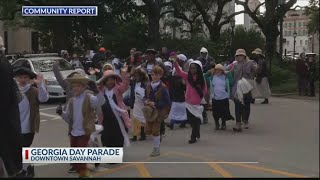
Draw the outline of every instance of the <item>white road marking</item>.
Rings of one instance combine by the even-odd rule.
[[[50,114],[42,112],[40,112],[40,115],[48,117],[54,118],[61,117],[59,116]]]
[[[47,120],[40,120],[40,122],[45,122],[49,120]]]
[[[40,109],[40,111],[51,110],[52,109],[56,109],[56,107],[49,107],[51,108],[46,108]]]

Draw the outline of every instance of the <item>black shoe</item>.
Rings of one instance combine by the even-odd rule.
[[[139,139],[139,141],[143,141],[147,139],[146,138],[145,136],[141,136]]]
[[[34,167],[35,166],[31,166],[31,165],[27,167],[27,176],[30,177],[34,177],[35,176]]]
[[[71,167],[68,171],[68,173],[76,173],[76,171],[74,167]]]
[[[129,140],[132,142],[137,141],[137,136],[132,136],[134,137]]]
[[[187,125],[183,123],[182,125],[181,123],[179,127],[181,128],[185,128],[186,126]]]
[[[269,104],[268,99],[265,99],[261,104],[268,104],[268,102]]]
[[[242,129],[241,128],[237,129],[239,128],[233,128],[233,131],[236,132],[242,132]]]
[[[198,142],[197,141],[196,139],[191,139],[188,141],[190,145],[191,144]]]

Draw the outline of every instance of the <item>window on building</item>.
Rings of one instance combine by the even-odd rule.
[[[300,46],[304,45],[303,44],[303,41],[301,39],[300,41]]]
[[[290,21],[289,26],[290,27],[292,27],[292,23]]]
[[[307,47],[308,43],[308,40],[305,40],[305,44]]]
[[[298,22],[298,27],[301,27],[302,24],[300,23],[302,22]]]
[[[298,36],[302,36],[302,31],[300,30],[298,30]]]
[[[284,23],[284,27],[287,28],[287,23]]]
[[[287,46],[289,46],[289,41],[286,42]]]

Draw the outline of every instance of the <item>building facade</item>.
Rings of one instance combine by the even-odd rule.
[[[311,49],[309,47],[309,38],[307,26],[309,19],[304,13],[306,11],[302,10],[296,10],[294,11],[288,11],[285,16],[283,20],[283,37],[284,39],[282,43],[283,43],[283,53],[290,54],[292,54],[295,49],[296,54],[297,53],[307,52],[311,52]]]
[[[39,33],[30,28],[18,27],[20,28],[14,28],[6,27],[4,21],[0,21],[0,36],[3,37],[6,50],[6,54],[11,54],[27,52],[27,53],[38,52],[40,47],[39,44]]]

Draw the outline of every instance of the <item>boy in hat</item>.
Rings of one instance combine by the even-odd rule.
[[[168,89],[164,83],[160,80],[163,75],[164,72],[162,68],[158,66],[154,66],[151,72],[152,82],[150,83],[146,86],[145,101],[145,106],[150,106],[156,109],[157,113],[156,112],[157,116],[155,120],[151,122],[150,121],[149,119],[145,117],[146,121],[146,134],[149,135],[153,135],[154,148],[152,153],[149,155],[152,157],[159,156],[160,154],[160,128],[161,124],[167,117],[169,113],[171,104]]]
[[[76,74],[71,77],[66,79],[68,83],[70,83],[72,89],[73,97],[69,99],[65,112],[64,110],[63,112],[61,107],[57,107],[57,114],[61,115],[65,121],[69,124],[69,131],[71,143],[71,147],[87,147],[89,140],[90,136],[95,130],[95,116],[96,111],[104,102],[104,98],[101,92],[96,96],[86,91],[88,82],[91,81],[85,76],[80,74]],[[82,163],[83,164],[73,164],[73,165],[80,177],[90,177],[86,164]]]
[[[48,101],[49,97],[48,93],[46,89],[44,79],[42,74],[37,75],[27,68],[22,67],[15,70],[15,78],[24,94],[23,100],[19,103],[19,108],[21,127],[22,139],[22,143],[23,147],[30,147],[33,141],[34,135],[39,132],[40,120],[40,115],[39,108],[40,102],[44,102]],[[24,162],[23,167],[23,171],[18,176],[23,176],[34,177],[34,167]],[[38,86],[36,87],[31,84],[31,79]]]

